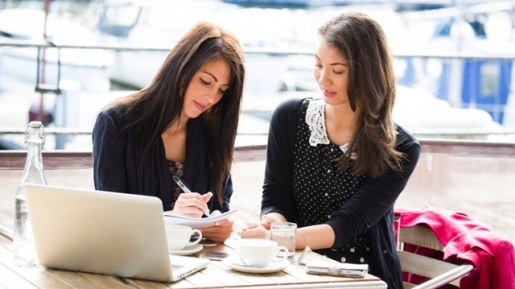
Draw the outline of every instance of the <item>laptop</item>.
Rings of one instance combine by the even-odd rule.
[[[193,257],[170,255],[168,249],[161,200],[155,197],[100,191],[28,184],[24,188],[30,220],[31,220],[39,263],[44,266],[50,268],[78,271],[165,282],[173,282],[200,270],[209,264],[209,260]]]

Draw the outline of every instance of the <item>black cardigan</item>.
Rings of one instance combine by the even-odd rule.
[[[137,148],[137,142],[130,130],[121,130],[131,120],[131,116],[119,107],[113,107],[99,113],[93,131],[93,157],[94,179],[95,189],[100,190],[152,196],[156,196],[161,199],[164,211],[171,210],[172,192],[173,182],[166,157],[163,143],[161,138],[155,143],[153,159],[147,158],[144,164],[145,177],[142,177],[139,171],[140,163]],[[192,191],[202,194],[213,191],[214,187],[209,170],[206,137],[202,123],[200,119],[190,119],[187,126],[186,155],[183,178]],[[216,210],[224,212],[229,210],[229,204],[233,190],[231,177],[228,173],[223,186],[222,206],[216,201],[216,197],[212,197],[208,204],[211,211]]]
[[[374,179],[369,177],[364,183],[345,204],[331,213],[331,218],[325,223],[333,228],[335,236],[334,248],[351,241],[360,232],[366,232],[371,243],[371,251],[373,259],[369,265],[375,275],[387,283],[389,288],[402,288],[401,270],[394,239],[393,220],[393,210],[396,199],[404,188],[418,161],[420,153],[420,145],[414,137],[398,126],[397,144],[396,149],[406,155],[402,164],[404,168],[403,172],[399,173],[389,170],[382,176]],[[301,104],[304,99],[295,99],[284,102],[276,109],[271,119],[267,151],[267,159],[264,182],[261,214],[272,212],[277,212],[286,217],[288,221],[296,222],[296,208],[291,205],[295,203],[292,180],[294,159],[294,151],[298,126],[301,119]]]

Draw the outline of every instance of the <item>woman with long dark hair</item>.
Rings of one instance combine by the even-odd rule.
[[[194,217],[200,217],[204,214],[215,211],[222,212],[229,210],[229,202],[233,191],[230,172],[241,104],[245,68],[243,51],[239,42],[233,34],[214,24],[207,22],[201,22],[195,26],[180,39],[168,55],[160,69],[148,86],[133,94],[114,101],[99,114],[93,132],[94,181],[96,189],[101,190],[155,196],[162,200],[163,210]],[[203,235],[215,241],[222,242],[231,235],[233,222],[227,219],[212,227],[203,229]],[[173,180],[173,175],[181,176],[194,193],[185,195]]]
[[[308,246],[319,253],[341,262],[369,264],[370,272],[385,281],[389,288],[402,288],[401,272],[394,239],[393,212],[395,201],[404,188],[417,163],[420,152],[420,145],[414,137],[392,120],[392,113],[396,91],[391,53],[383,29],[374,19],[365,14],[353,11],[344,13],[324,24],[319,30],[319,40],[314,53],[314,74],[323,97],[290,100],[279,106],[274,113],[271,122],[268,142],[266,167],[261,210],[262,222],[248,224],[239,234],[243,237],[268,237],[270,224],[275,221],[297,222],[296,249],[302,249]]]

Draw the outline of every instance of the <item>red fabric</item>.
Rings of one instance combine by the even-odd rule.
[[[433,208],[427,208],[422,210],[396,209],[396,214],[400,215],[400,228],[411,227],[417,225],[424,225],[432,229],[439,241],[444,245],[443,256],[439,256],[444,260],[458,264],[468,263],[475,266],[475,270],[462,278],[460,282],[460,288],[473,289],[515,289],[515,250],[513,244],[508,240],[490,231],[485,227],[472,220],[465,214]],[[437,257],[434,251],[409,245],[405,250],[432,257]],[[421,280],[404,280],[414,283]],[[412,276],[403,276],[407,278]]]

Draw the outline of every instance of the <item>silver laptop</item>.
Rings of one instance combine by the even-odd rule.
[[[27,184],[24,188],[30,219],[32,224],[39,263],[45,267],[158,281],[171,282],[176,281],[207,266],[210,260],[192,257],[169,255],[165,231],[161,200],[155,197],[89,190]]]

